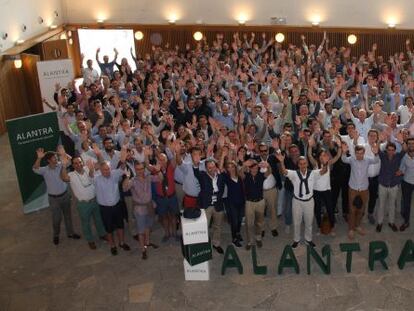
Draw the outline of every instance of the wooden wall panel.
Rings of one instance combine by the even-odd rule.
[[[27,96],[29,99],[29,104],[30,114],[40,113],[43,112],[43,108],[39,83],[36,63],[41,60],[39,55],[23,54],[21,56],[23,65],[22,68],[24,76],[25,84],[25,88]]]
[[[15,69],[13,60],[5,60],[4,56],[0,62],[0,134],[6,132],[5,120],[20,117],[31,114],[42,112],[42,106],[37,75],[36,62],[41,59],[38,55],[22,54],[21,57],[23,65],[21,69]]]
[[[18,69],[15,68],[13,61],[3,59],[1,63],[0,74],[0,103],[2,115],[1,114],[2,123],[6,120],[30,114],[30,109],[29,100],[26,93],[25,77],[22,68]],[[6,127],[0,129],[0,133],[6,132]]]
[[[144,35],[144,39],[140,41],[135,41],[135,46],[137,55],[142,55],[151,51],[152,45],[150,38],[153,33],[160,33],[162,40],[161,46],[163,47],[168,43],[170,47],[174,47],[177,43],[182,51],[185,47],[185,43],[189,43],[195,46],[195,42],[192,36],[195,31],[201,31],[207,38],[208,42],[210,46],[218,33],[223,33],[226,42],[231,42],[234,32],[239,32],[241,35],[248,32],[249,36],[253,31],[256,37],[255,41],[261,43],[261,36],[263,32],[266,33],[267,39],[274,37],[276,33],[281,32],[285,34],[284,48],[290,43],[297,45],[301,44],[300,36],[304,34],[308,44],[312,44],[319,45],[323,37],[323,31],[327,31],[329,41],[329,46],[344,47],[350,46],[347,41],[347,35],[352,34],[357,35],[358,40],[356,44],[351,46],[351,56],[359,56],[368,52],[371,48],[373,43],[378,43],[378,48],[377,55],[382,55],[386,61],[395,52],[405,51],[405,41],[408,37],[414,43],[414,31],[393,29],[356,29],[334,28],[310,27],[270,26],[227,26],[219,25],[215,26],[195,25],[167,25],[107,24],[100,26],[93,24],[72,24],[65,27],[73,32],[73,45],[69,47],[73,56],[76,76],[80,76],[79,63],[79,44],[76,29],[81,28],[102,28],[111,29],[120,28],[138,30],[142,31]]]

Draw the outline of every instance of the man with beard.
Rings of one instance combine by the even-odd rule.
[[[96,201],[96,194],[95,187],[93,183],[94,167],[94,162],[90,159],[85,166],[81,158],[79,156],[72,159],[72,164],[74,171],[68,173],[66,168],[67,168],[69,162],[69,158],[63,158],[62,161],[63,166],[62,168],[61,177],[64,182],[69,182],[73,193],[76,198],[78,210],[80,217],[82,230],[83,234],[89,245],[90,249],[96,249],[96,246],[92,232],[91,221],[93,219],[98,236],[103,239],[109,239],[107,232],[105,231],[98,205]]]
[[[120,152],[114,148],[114,143],[112,138],[110,137],[106,137],[103,141],[104,151],[102,152],[102,156],[104,161],[108,161],[110,164],[111,169],[116,169],[119,163],[120,159]]]

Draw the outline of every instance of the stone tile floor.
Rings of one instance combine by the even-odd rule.
[[[287,269],[282,276],[277,274],[277,266],[285,244],[290,242],[291,237],[281,228],[279,238],[273,238],[268,231],[264,239],[264,247],[258,251],[259,264],[268,266],[268,274],[264,276],[254,275],[249,252],[242,249],[237,251],[244,268],[244,275],[239,275],[234,268],[227,271],[226,276],[221,276],[222,255],[214,254],[211,264],[211,280],[207,282],[185,282],[183,272],[183,264],[179,245],[175,243],[163,245],[157,250],[150,250],[148,261],[142,261],[136,243],[130,240],[132,251],[122,252],[116,257],[111,256],[107,245],[99,243],[97,251],[91,251],[84,240],[76,241],[63,238],[58,248],[51,243],[51,228],[49,210],[45,210],[27,215],[22,214],[21,202],[12,158],[7,136],[0,136],[0,251],[0,310],[97,310],[101,311],[136,310],[333,310],[414,310],[414,264],[409,262],[404,270],[398,270],[397,261],[404,242],[413,236],[412,228],[403,233],[394,233],[386,226],[381,234],[375,233],[374,227],[367,224],[368,236],[356,238],[361,244],[361,252],[354,254],[352,273],[345,273],[345,254],[339,251],[339,243],[347,242],[345,225],[341,222],[335,238],[322,236],[314,237],[318,248],[327,243],[332,246],[332,273],[327,277],[313,264],[311,276],[306,274],[306,248],[302,245],[295,251],[300,267],[299,275]],[[378,266],[374,272],[368,269],[368,243],[373,240],[385,240],[391,253],[388,259],[389,270],[384,270]],[[154,242],[161,242],[162,229],[157,225],[153,232]],[[227,225],[223,234],[223,246],[231,242]],[[78,218],[74,210],[75,227],[80,231]]]

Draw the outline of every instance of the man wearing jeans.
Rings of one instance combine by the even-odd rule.
[[[65,226],[67,237],[74,239],[80,239],[80,236],[74,232],[72,223],[70,197],[67,185],[61,178],[62,164],[58,160],[56,153],[50,151],[45,153],[43,148],[36,149],[37,158],[33,166],[34,173],[43,176],[46,184],[50,207],[52,212],[53,228],[53,243],[58,246],[59,242],[60,228],[61,223],[62,213],[64,218]],[[43,158],[45,159],[48,164],[42,167],[40,165]],[[63,148],[60,149],[64,152]]]
[[[381,151],[379,155],[380,156],[381,164],[380,172],[378,177],[379,185],[379,207],[377,211],[377,224],[376,231],[381,233],[385,210],[388,212],[388,217],[389,227],[395,232],[398,230],[395,224],[395,210],[397,201],[398,187],[401,181],[401,171],[399,171],[400,163],[405,153],[396,153],[396,146],[394,143],[388,142],[385,148],[385,152]]]
[[[265,172],[263,173],[259,171],[259,164],[254,160],[248,160],[242,164],[245,170],[249,169],[249,172],[245,172],[244,179],[245,192],[246,200],[245,213],[247,232],[247,240],[246,249],[249,250],[254,243],[254,237],[256,237],[256,243],[259,248],[263,246],[262,239],[262,233],[264,225],[264,216],[265,202],[263,196],[263,184],[265,180],[271,173],[270,165],[266,162],[261,162],[260,165]]]
[[[349,182],[349,210],[350,214],[348,219],[349,229],[348,236],[351,241],[354,237],[354,231],[357,231],[360,235],[365,235],[365,231],[361,227],[361,221],[368,199],[369,194],[368,191],[369,184],[368,177],[368,171],[369,165],[374,164],[379,162],[378,151],[379,151],[377,143],[372,148],[374,158],[365,157],[365,148],[360,145],[355,146],[355,156],[348,156],[348,145],[343,142],[342,147],[343,152],[341,158],[344,163],[350,164],[351,170],[351,174]],[[359,200],[362,204],[356,204]]]
[[[208,225],[213,218],[212,231],[212,240],[213,248],[220,254],[225,253],[220,245],[222,225],[224,217],[223,195],[224,191],[224,178],[222,174],[219,174],[215,160],[209,159],[205,161],[206,171],[200,171],[198,167],[194,167],[194,176],[198,179],[200,186],[200,192],[198,197],[200,208],[205,209]]]
[[[404,223],[400,227],[400,231],[405,231],[409,227],[410,219],[411,202],[412,194],[414,190],[414,138],[408,138],[406,144],[407,142],[407,152],[403,158],[400,166],[400,170],[403,175],[404,173],[403,180],[401,185],[403,200],[402,211],[402,215],[404,219]]]

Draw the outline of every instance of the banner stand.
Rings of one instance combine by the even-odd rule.
[[[37,175],[33,172],[32,167],[36,159],[36,148],[42,148],[46,151],[55,151],[58,144],[60,135],[57,116],[56,112],[51,112],[27,116],[19,118],[7,120],[6,123],[9,139],[14,161],[18,182],[23,203],[23,209],[24,213],[29,213],[49,206],[45,183],[42,176]],[[47,164],[42,162],[42,166]]]

